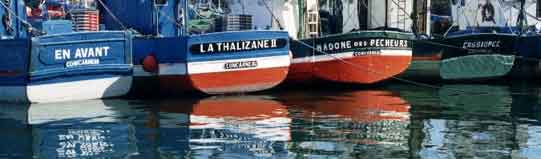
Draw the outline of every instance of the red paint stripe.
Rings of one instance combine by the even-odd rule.
[[[223,72],[199,74],[184,76],[161,76],[160,78],[162,91],[169,92],[176,92],[190,90],[198,90],[205,93],[212,94],[220,94],[229,93],[248,92],[259,91],[271,88],[282,82],[286,77],[288,73],[288,67],[277,67],[279,68],[256,69],[252,70],[238,71]]]
[[[194,105],[192,113],[193,115],[208,116],[206,117],[219,118],[227,117],[244,118],[254,120],[268,119],[276,117],[288,117],[287,107],[276,101],[253,98],[230,97],[231,98],[204,99],[200,101]],[[228,107],[224,107],[225,104]]]
[[[413,59],[415,61],[440,61],[442,57],[442,55],[440,54],[434,54],[436,55],[426,56],[414,56]]]
[[[288,76],[287,77],[286,82],[291,83],[299,83],[308,82],[306,81],[314,80],[315,77],[313,72],[314,66],[314,64],[312,63],[297,63],[295,64],[291,64]]]
[[[409,66],[411,62],[412,58],[411,56],[360,56],[352,58],[344,60],[348,63],[336,60],[316,63],[314,71],[317,77],[328,80],[338,82],[351,83],[366,84],[370,84],[386,80],[396,75],[401,73],[406,70]],[[355,64],[357,66],[352,66],[351,64]]]
[[[21,74],[20,71],[4,70],[0,70],[0,76],[8,77],[12,77],[19,76]]]
[[[306,78],[318,78],[330,81],[346,83],[370,84],[382,81],[390,78],[405,71],[410,65],[412,58],[411,56],[360,56],[342,60],[335,60],[311,63],[292,64],[290,72],[289,79],[294,82],[298,82],[301,80],[309,80]]]
[[[312,100],[314,101],[307,100],[303,97],[297,97],[289,95],[284,97],[283,101],[285,105],[289,105],[295,107],[300,107],[304,110],[304,116],[309,117],[313,117],[315,114],[323,116],[328,115],[338,115],[344,118],[348,118],[360,122],[375,122],[387,120],[407,120],[408,116],[393,115],[385,114],[385,112],[390,112],[399,113],[407,115],[411,106],[404,100],[397,95],[387,91],[357,91],[338,96],[332,96],[324,97],[329,100]]]

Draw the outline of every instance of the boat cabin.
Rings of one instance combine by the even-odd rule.
[[[299,38],[312,38],[322,36],[338,34],[361,30],[384,29],[403,31],[407,32],[411,32],[412,21],[409,14],[413,12],[413,0],[360,0],[356,1],[346,0],[329,1],[319,0],[277,0],[272,2],[272,6],[273,14],[277,17],[274,23],[274,27],[286,29],[292,37]]]
[[[289,47],[289,39],[286,32],[278,30],[272,30],[272,16],[268,2],[263,0],[139,0],[103,0],[106,7],[111,8],[112,16],[105,16],[104,21],[110,29],[116,30],[128,28],[138,33],[134,41],[134,61],[135,65],[134,73],[137,81],[154,81],[159,80],[159,91],[169,95],[181,93],[185,90],[196,90],[209,94],[216,94],[259,91],[273,87],[285,79],[290,62]],[[236,78],[242,76],[247,78],[240,79]],[[149,87],[149,91],[157,87]]]

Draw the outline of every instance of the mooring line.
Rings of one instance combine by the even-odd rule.
[[[481,95],[481,94],[486,95],[502,95],[498,93],[484,92],[478,92],[462,90],[458,89],[444,88],[441,86],[424,83],[406,79],[394,76],[393,76],[389,78],[392,79],[399,81],[417,86],[423,87],[440,90],[441,89],[449,90],[460,93],[466,94]],[[350,62],[347,61],[342,58],[335,56],[330,53],[325,52],[318,49],[306,43],[299,40],[297,41],[299,43],[313,50],[314,51],[321,53],[325,55],[333,58],[340,61],[341,62],[347,64],[356,68],[371,72],[377,74],[381,75],[385,75],[384,73],[373,70],[367,67],[361,67],[360,65]],[[512,92],[509,94],[514,95],[524,95],[529,93],[514,93]]]

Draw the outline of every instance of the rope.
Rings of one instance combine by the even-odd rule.
[[[160,15],[165,16],[166,19],[171,22],[177,25],[177,27],[180,27],[184,25],[180,23],[176,20],[176,19],[168,15],[161,10],[159,9],[155,9],[158,10],[159,14]]]
[[[17,20],[23,23],[23,26],[25,26],[32,31],[37,31],[41,34],[46,34],[46,33],[39,29],[32,26],[28,21],[24,20],[25,19],[21,17],[16,14],[8,5],[3,2],[5,1],[0,1],[0,5],[6,9],[9,13],[10,14],[16,17]]]
[[[364,2],[366,1],[360,0],[359,0],[364,7],[369,10],[370,9],[366,3]],[[375,18],[374,17],[371,11],[368,11],[370,17],[375,19],[376,20],[378,19]],[[381,26],[378,21],[374,21],[376,22],[378,26]]]
[[[97,0],[103,7],[110,16],[111,14],[111,16],[115,22],[116,22],[121,26],[123,30],[128,30],[128,28],[119,20],[107,6],[108,5],[104,5],[106,4],[101,1],[103,0]]]
[[[375,70],[368,69],[367,67],[362,67],[357,64],[350,62],[326,52],[319,50],[316,48],[306,43],[299,40],[297,42],[311,49],[315,52],[318,52],[335,59],[340,61],[341,62],[354,67],[361,70],[368,71],[373,73],[382,75],[383,73],[375,71]],[[434,89],[439,89],[443,88],[441,86],[433,85],[406,79],[394,76],[390,78],[392,79],[417,86],[424,87]],[[452,45],[445,44],[426,40],[420,40],[416,39],[412,41],[430,44],[443,47],[452,48],[474,52],[480,52],[480,50],[477,50],[459,47]],[[491,94],[488,92],[473,92],[455,89],[453,89],[453,91],[467,94]],[[363,2],[365,1],[360,1],[361,3],[364,7],[368,7],[366,3]],[[274,18],[275,16],[273,12],[272,11],[271,13]],[[279,25],[280,25],[280,21],[277,21]],[[402,11],[406,12],[404,11],[402,7]]]
[[[400,9],[398,10],[401,10],[404,14],[412,16],[411,15],[411,14],[407,12],[404,8],[399,5],[401,4],[397,4],[399,3],[394,0],[390,0]]]
[[[325,52],[318,49],[306,43],[299,40],[298,42],[303,45],[313,50],[313,51],[321,53],[325,55],[333,58],[343,63],[351,66],[355,68],[373,73],[381,75],[385,74],[380,72],[367,68],[369,67],[361,67],[360,65],[350,62],[347,61],[339,57],[335,56],[330,53]],[[409,84],[422,87],[433,89],[442,89],[443,87],[436,85],[429,84],[406,79],[394,76],[389,78]],[[445,88],[447,90],[451,90],[455,92],[466,94],[470,94],[477,95],[482,94],[493,95],[497,95],[499,94],[488,92],[481,92],[469,91],[457,89],[453,89]],[[510,94],[522,95],[525,93],[512,93]]]
[[[376,74],[383,75],[385,74],[365,67],[362,67],[355,63],[350,62],[326,52],[320,50],[306,43],[301,41],[296,41],[301,44],[313,50],[314,52],[318,52],[335,59],[341,62],[351,66],[357,69],[367,71]],[[394,76],[389,78],[406,83],[422,87],[433,89],[442,89],[443,87],[436,85],[429,84],[415,81]],[[443,47],[452,48],[469,51],[474,52],[480,52],[480,50],[471,49],[459,47],[452,45],[445,44],[426,40],[420,40],[416,39],[411,41],[413,41],[430,44]],[[458,89],[454,89],[444,88],[450,90],[461,93],[468,94],[495,94],[490,92],[481,92],[467,91]],[[166,15],[166,19],[177,24],[178,25],[183,26],[172,18]],[[273,20],[274,18],[280,27],[281,27],[280,21],[276,20],[276,17],[273,12],[271,12]],[[266,7],[266,9],[270,11],[270,10],[266,2],[263,2]],[[407,13],[402,7],[401,9],[407,14]],[[201,39],[195,38],[197,41]],[[162,14],[164,12],[158,11]],[[362,4],[367,7],[363,2]],[[530,60],[534,60],[531,57]],[[397,3],[394,0],[392,1]],[[534,59],[538,61],[540,60]]]
[[[271,16],[274,21],[276,21],[280,30],[284,29],[281,24],[279,20],[279,19],[276,18],[276,17],[270,8],[265,0],[261,0],[264,2],[262,2],[267,10],[267,11],[271,13]]]

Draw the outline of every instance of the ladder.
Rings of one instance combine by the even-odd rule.
[[[305,31],[307,38],[312,38],[319,37],[320,33],[320,24],[319,5],[319,0],[309,0],[304,3],[306,11],[304,17],[305,21],[304,28],[305,26]]]

